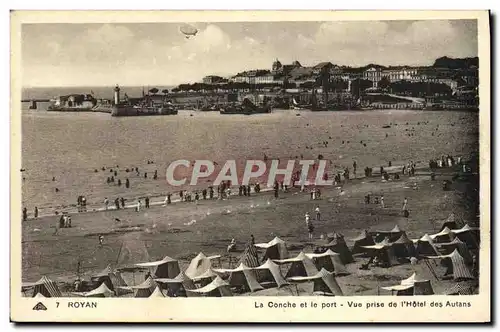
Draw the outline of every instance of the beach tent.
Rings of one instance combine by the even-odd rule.
[[[392,246],[394,254],[397,258],[406,258],[415,257],[416,255],[416,250],[413,241],[408,238],[405,232],[403,232],[399,238],[396,241],[392,242]]]
[[[268,260],[263,264],[258,267],[252,269],[259,272],[257,275],[258,281],[261,284],[266,284],[273,283],[280,287],[288,284],[283,277],[281,273],[280,267],[270,259],[266,259]]]
[[[186,290],[197,289],[192,279],[186,276],[185,272],[181,272],[174,278],[158,278],[154,280],[160,285],[162,289],[167,289],[167,295],[171,297],[185,297],[196,293],[187,293]]]
[[[368,251],[362,247],[367,246],[374,245],[375,243],[373,239],[369,234],[367,230],[364,230],[359,236],[351,240],[354,242],[354,243],[351,251],[353,255],[361,253],[365,253]]]
[[[374,239],[375,243],[380,242],[389,237],[389,241],[392,242],[396,240],[400,237],[403,232],[398,225],[394,225],[396,226],[392,229],[388,231],[380,231],[370,232],[370,234]]]
[[[24,283],[21,288],[28,289],[33,288],[33,297],[40,293],[45,297],[61,297],[62,295],[56,283],[44,276],[36,282],[32,283]]]
[[[185,290],[189,293],[193,293],[202,294],[208,297],[217,297],[232,296],[232,292],[231,292],[229,284],[221,278],[217,276],[211,283],[203,287],[197,289]]]
[[[185,273],[188,277],[192,279],[198,276],[203,274],[212,267],[212,263],[211,260],[213,259],[220,258],[220,256],[219,255],[207,257],[201,251],[197,256],[192,259],[188,267],[185,271]]]
[[[443,243],[437,244],[437,247],[440,252],[444,255],[450,254],[455,250],[457,250],[464,259],[466,263],[467,264],[471,264],[473,263],[473,259],[471,253],[468,248],[467,245],[458,238],[455,238],[454,240],[448,243]]]
[[[385,267],[389,267],[395,265],[399,263],[397,260],[392,247],[392,244],[390,243],[388,237],[381,242],[373,245],[365,246],[362,247],[366,250],[370,257],[370,262],[376,258],[377,258],[381,265]]]
[[[127,283],[124,280],[119,271],[113,271],[109,264],[105,269],[96,274],[91,276],[91,281],[95,284],[99,285],[103,283],[112,291],[116,291],[118,287],[127,287]],[[123,294],[122,290],[118,290],[117,294],[118,296]]]
[[[458,229],[452,229],[451,232],[453,232],[462,242],[466,243],[469,248],[475,249],[479,248],[480,235],[479,234],[479,228],[477,227],[472,227],[468,224],[465,224],[462,228]]]
[[[111,297],[115,296],[115,293],[107,287],[107,285],[103,282],[100,286],[95,289],[88,292],[77,292],[79,293],[74,292],[73,294],[80,296],[87,297],[103,297],[101,298],[107,297]]]
[[[354,260],[351,251],[348,247],[343,236],[334,236],[325,247],[329,250],[330,250],[340,255],[340,260],[341,260],[343,264],[348,264],[353,262]]]
[[[319,272],[312,260],[308,257],[301,251],[296,257],[287,259],[279,260],[275,260],[276,263],[280,264],[290,264],[287,272],[284,278],[288,278],[298,276],[314,276]]]
[[[149,297],[150,298],[162,298],[166,296],[164,295],[159,287],[156,287],[154,291],[153,291]]]
[[[395,291],[397,296],[429,295],[433,295],[434,293],[430,280],[423,278],[415,273],[407,279],[402,280],[400,284],[398,285],[386,287],[381,287],[382,289],[387,290],[393,292]]]
[[[453,280],[458,281],[471,279],[475,279],[468,267],[464,259],[460,254],[456,248],[451,254],[429,257],[427,258],[438,259],[442,259],[442,264],[447,268],[444,274],[444,278],[452,277]]]
[[[434,256],[438,255],[438,252],[434,245],[432,238],[427,234],[426,234],[419,239],[413,241],[416,243],[416,254],[421,257],[424,256]]]
[[[229,273],[229,277],[228,281],[230,286],[242,289],[246,292],[254,292],[258,290],[262,290],[263,288],[258,282],[255,273],[251,268],[247,266],[240,262],[240,265],[234,269],[218,269],[215,271],[225,273]]]
[[[327,242],[330,242],[334,240],[340,240],[345,242],[344,236],[342,234],[335,232],[330,232],[332,233],[328,233],[326,237]]]
[[[474,293],[474,287],[471,285],[467,283],[463,282],[459,282],[454,284],[449,288],[445,291],[444,295],[473,295]]]
[[[162,260],[150,262],[134,264],[138,267],[145,268],[155,268],[153,275],[158,278],[173,278],[179,274],[180,270],[178,260],[172,258],[166,255]]]
[[[255,244],[255,247],[265,249],[265,253],[263,258],[263,262],[264,261],[268,260],[266,259],[279,260],[288,258],[288,251],[286,247],[286,243],[276,236],[274,239],[269,242],[265,243],[261,243]]]
[[[242,263],[247,266],[250,267],[258,267],[259,265],[258,253],[254,245],[250,243],[246,246],[245,250],[240,257],[239,261],[240,265]]]
[[[289,278],[290,281],[299,283],[304,282],[308,282],[313,281],[313,294],[331,296],[343,296],[343,293],[340,287],[335,278],[334,274],[322,268],[317,274],[313,276],[303,277],[295,277]]]
[[[430,235],[431,238],[435,244],[438,243],[444,243],[452,241],[454,237],[454,233],[447,227],[441,230],[441,231],[435,234]]]
[[[134,292],[134,297],[138,298],[142,298],[149,297],[153,292],[157,285],[153,278],[150,275],[144,282],[139,285],[126,287],[117,287],[118,289],[131,290]]]
[[[339,254],[329,249],[325,252],[320,254],[306,253],[306,256],[312,260],[318,270],[324,269],[335,274],[336,276],[349,274],[345,266],[342,262]]]
[[[211,268],[209,268],[203,273],[193,278],[192,279],[195,284],[200,284],[202,287],[211,283],[215,278],[219,276],[219,274],[215,272],[215,270]]]
[[[456,218],[454,213],[451,213],[447,219],[441,224],[441,221],[436,221],[436,225],[439,226],[439,230],[441,231],[445,228],[447,227],[450,229],[454,229],[458,228],[458,225],[456,221]]]

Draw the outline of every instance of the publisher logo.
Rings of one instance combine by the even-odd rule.
[[[39,311],[42,310],[47,310],[47,308],[42,302],[38,302],[33,308],[33,310]]]

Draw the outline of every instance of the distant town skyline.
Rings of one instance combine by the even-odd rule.
[[[207,75],[229,76],[248,69],[270,69],[276,57],[285,65],[297,59],[303,66],[312,66],[323,61],[329,61],[337,65],[364,66],[368,64],[421,66],[430,65],[439,57],[478,57],[477,32],[477,22],[473,20],[429,20],[423,21],[280,22],[196,23],[192,23],[199,31],[197,35],[188,39],[179,31],[180,23],[110,24],[26,24],[22,26],[22,85],[27,87],[84,86],[109,86],[117,84],[128,86],[153,85],[170,86],[198,81]]]

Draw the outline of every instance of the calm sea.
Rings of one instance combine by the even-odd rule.
[[[296,116],[297,111],[279,111],[275,113],[250,116],[230,116],[211,112],[201,113],[182,111],[176,116],[113,118],[107,114],[75,113],[68,114],[23,110],[22,115],[22,166],[25,170],[23,185],[23,204],[31,211],[35,205],[47,212],[63,205],[75,204],[77,195],[86,195],[89,202],[102,204],[104,197],[112,199],[119,196],[131,198],[147,195],[161,195],[171,190],[164,181],[166,168],[171,161],[179,159],[207,159],[215,161],[221,165],[228,159],[262,159],[264,153],[270,158],[288,159],[297,156],[314,159],[320,154],[337,166],[351,166],[355,158],[360,170],[367,166],[379,167],[391,161],[393,165],[405,163],[410,160],[425,161],[446,154],[465,156],[478,150],[478,114],[463,112],[426,112],[395,110],[356,112],[300,112],[301,116]],[[112,167],[119,172],[118,177],[124,182],[126,178],[130,178],[132,189],[106,184],[106,178],[111,175],[108,170],[101,172],[101,167]],[[123,171],[128,167],[137,167],[149,173],[148,179]],[[150,178],[156,169],[161,179],[155,181]],[[326,148],[322,141],[330,142]],[[391,128],[381,128],[391,123]],[[148,159],[155,164],[147,164]]]

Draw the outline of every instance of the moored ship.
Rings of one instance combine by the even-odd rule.
[[[120,101],[120,89],[117,85],[114,90],[114,97],[113,104],[109,107],[100,107],[104,110],[98,108],[94,111],[104,111],[111,113],[111,116],[115,117],[138,116],[148,116],[171,115],[179,114],[177,108],[173,105],[171,101],[168,101],[163,98],[159,100],[148,94],[143,96],[142,98],[134,99],[129,99],[126,93],[124,101]]]
[[[97,100],[90,94],[69,94],[71,95],[60,96],[52,100],[51,99],[51,104],[47,109],[47,111],[64,112],[89,112],[97,105]]]
[[[232,103],[227,105],[220,110],[220,114],[226,115],[229,114],[239,114],[246,115],[259,114],[270,113],[272,112],[272,108],[269,102],[264,102],[256,104],[251,101],[245,97],[241,103]]]

